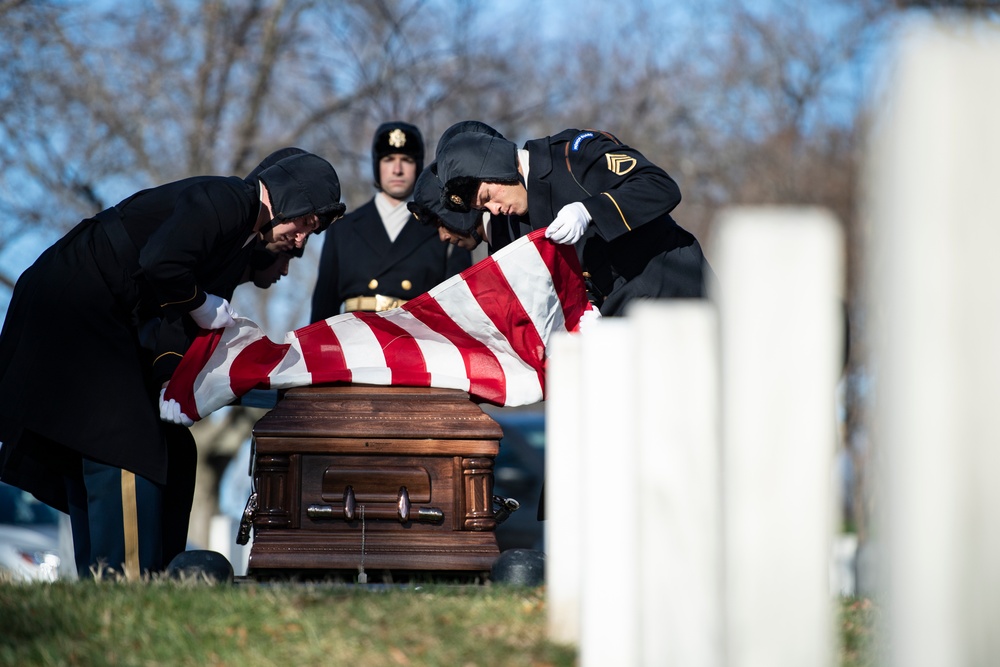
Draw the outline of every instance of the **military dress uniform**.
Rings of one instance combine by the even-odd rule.
[[[162,382],[168,380],[198,328],[187,313],[205,302],[207,292],[228,299],[244,274],[253,249],[260,202],[257,178],[198,176],[144,190],[82,222],[39,256],[17,281],[0,338],[0,479],[30,492],[49,505],[71,515],[77,568],[81,575],[98,562],[131,575],[160,569],[184,548],[193,494],[197,459],[194,440],[186,428],[161,421],[157,400]],[[330,167],[339,205],[339,182]],[[310,192],[315,202],[328,193]]]
[[[491,252],[531,229],[546,228],[566,204],[582,202],[592,219],[583,237],[575,244],[593,297],[603,316],[622,315],[626,304],[635,299],[704,297],[706,281],[711,272],[698,241],[669,216],[682,197],[675,181],[662,169],[648,161],[640,152],[626,145],[611,134],[596,130],[567,129],[556,135],[526,142],[523,148],[528,154],[527,196],[528,210],[526,217],[498,221],[491,228]],[[507,182],[519,179],[513,145],[470,136],[455,138],[454,156],[449,158],[447,146],[439,158],[439,172],[446,183],[443,203],[460,211],[469,205],[460,196],[449,194],[449,185],[455,177],[468,176],[486,181]],[[475,171],[480,163],[487,164],[479,173]],[[486,157],[476,151],[488,150]]]
[[[582,202],[593,217],[587,232],[576,246],[593,291],[597,295],[602,316],[620,315],[627,303],[636,298],[699,298],[705,296],[705,280],[710,271],[699,243],[694,236],[679,226],[669,214],[681,201],[679,186],[665,171],[650,162],[638,151],[622,143],[608,132],[569,129],[550,137],[528,141],[524,147],[530,156],[527,188],[529,217],[533,229],[546,227],[567,203]]]
[[[381,311],[397,307],[472,265],[470,252],[440,243],[435,228],[420,224],[411,214],[394,242],[390,240],[373,199],[331,226],[324,241],[312,303],[311,321],[316,322],[343,312],[358,311]]]
[[[311,321],[316,322],[344,312],[361,311],[385,311],[402,305],[471,265],[471,253],[441,244],[435,228],[422,225],[401,203],[397,204],[382,191],[373,199],[338,222],[324,241],[312,303]],[[398,120],[382,123],[374,133],[371,146],[372,174],[376,188],[382,189],[380,163],[384,157],[403,155],[413,160],[418,176],[423,169],[424,143],[420,130],[412,124]],[[392,238],[386,227],[400,230]]]

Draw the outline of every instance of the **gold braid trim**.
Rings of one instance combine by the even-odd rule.
[[[631,231],[631,227],[627,222],[624,215],[616,201],[610,194],[606,192],[602,192],[602,194],[609,198],[612,202],[618,211],[623,223],[628,231]]]
[[[181,301],[167,302],[160,305],[161,308],[171,305],[175,305],[179,304],[186,303],[193,300],[197,296],[198,290],[197,285],[195,288],[194,294],[190,297]]]
[[[138,526],[138,518],[135,476],[133,472],[122,470],[121,484],[125,553],[125,576],[128,581],[137,581],[140,576]]]
[[[183,357],[183,355],[179,353],[170,351],[159,354],[154,360],[153,363],[154,367],[163,357],[170,355],[174,355],[178,357]]]

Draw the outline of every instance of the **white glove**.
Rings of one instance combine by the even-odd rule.
[[[206,301],[201,305],[188,313],[200,328],[211,330],[235,325],[234,319],[237,315],[227,300],[212,294],[206,294]]]
[[[581,333],[587,330],[591,330],[602,317],[600,312],[597,308],[593,308],[584,312],[579,321],[578,325],[578,329]]]
[[[574,202],[563,207],[546,229],[545,236],[557,244],[574,244],[582,237],[591,219],[589,212],[581,202]]]
[[[176,400],[172,399],[164,402],[165,388],[160,391],[159,399],[160,417],[162,421],[173,423],[189,427],[193,425],[193,420],[183,413],[180,405]]]

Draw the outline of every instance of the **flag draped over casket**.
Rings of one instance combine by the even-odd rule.
[[[232,402],[252,389],[280,389],[333,382],[451,388],[467,391],[473,400],[504,406],[528,405],[544,399],[545,348],[553,331],[577,331],[582,314],[591,308],[574,246],[555,244],[544,238],[544,230],[537,230],[398,308],[380,313],[354,312],[335,316],[285,334],[284,343],[273,343],[251,319],[237,317],[235,326],[201,333],[190,347],[170,381],[165,398],[177,400],[183,412],[195,421]]]

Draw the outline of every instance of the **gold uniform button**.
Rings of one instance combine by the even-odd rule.
[[[412,284],[411,281],[407,280],[404,279],[401,283],[401,285],[402,289],[408,291],[412,288]]]
[[[375,289],[378,287],[378,283],[377,279],[372,279],[368,284],[369,289]]]

